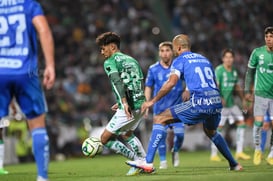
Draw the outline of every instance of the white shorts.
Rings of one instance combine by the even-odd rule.
[[[136,110],[132,111],[133,117],[132,119],[128,120],[124,110],[118,109],[106,126],[106,130],[114,134],[119,135],[131,130],[133,131],[136,129],[140,122],[142,117],[140,110]]]
[[[254,105],[254,110],[253,112],[254,116],[262,116],[266,115],[267,111],[268,112],[270,116],[270,120],[273,120],[273,99],[269,98],[259,97],[261,96],[255,96]]]
[[[230,125],[235,123],[235,121],[244,121],[244,117],[242,112],[237,105],[235,105],[233,106],[228,108],[224,107],[222,110],[221,115],[221,119],[219,125],[220,126],[224,126],[226,122],[227,118],[229,121],[229,123]]]

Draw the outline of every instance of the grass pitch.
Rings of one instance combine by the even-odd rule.
[[[61,162],[51,161],[49,172],[50,181],[119,181],[123,181],[128,180],[132,181],[136,180],[141,181],[158,181],[156,180],[171,181],[181,180],[188,181],[264,181],[273,181],[273,166],[266,165],[266,161],[263,160],[262,164],[258,166],[252,165],[252,160],[246,161],[239,161],[244,168],[244,171],[240,172],[228,171],[228,164],[226,161],[218,162],[209,162],[209,151],[203,151],[201,152],[180,152],[180,167],[174,168],[172,167],[170,154],[168,154],[168,164],[169,168],[166,170],[161,170],[157,169],[155,174],[151,175],[147,174],[143,174],[136,176],[125,176],[129,168],[124,162],[126,159],[119,155],[108,155],[110,156],[99,155],[92,159],[86,157],[75,159],[71,159]],[[5,167],[10,173],[7,175],[0,175],[0,181],[36,181],[36,168],[33,162],[30,164],[26,164],[10,165]],[[158,169],[159,162],[158,156],[155,159],[155,165]]]

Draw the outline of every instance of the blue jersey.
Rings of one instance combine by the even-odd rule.
[[[155,96],[163,85],[168,79],[171,69],[169,68],[165,68],[158,62],[149,67],[149,68],[146,80],[145,86],[152,87],[153,87],[153,96]],[[171,106],[182,103],[182,95],[183,89],[181,80],[180,79],[173,89],[170,92],[157,102],[154,104],[153,109],[154,114],[156,115],[162,112]]]
[[[220,95],[219,90],[217,87],[215,79],[215,75],[213,67],[209,60],[205,57],[199,54],[190,52],[184,52],[179,56],[175,59],[172,65],[172,73],[175,73],[181,80],[185,80],[185,82],[190,92],[191,96],[191,105],[194,107],[199,108],[204,111],[209,109],[212,110],[222,108],[221,98]]]
[[[8,75],[32,73],[36,72],[38,68],[37,63],[37,40],[35,27],[33,26],[32,21],[34,17],[39,15],[43,15],[42,9],[39,3],[33,0],[1,0],[0,3],[0,74]]]

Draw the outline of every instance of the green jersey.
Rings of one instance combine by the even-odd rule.
[[[217,83],[219,88],[221,97],[224,99],[225,103],[225,107],[232,107],[234,104],[234,100],[233,93],[236,85],[238,81],[238,74],[234,67],[233,66],[231,71],[226,70],[224,66],[222,65],[218,65],[215,70]]]
[[[145,100],[145,98],[143,88],[143,81],[144,77],[140,66],[138,62],[133,58],[127,55],[120,52],[116,52],[104,62],[104,69],[106,73],[110,79],[113,91],[114,91],[116,98],[118,104],[120,109],[124,109],[123,108],[121,100],[124,97],[122,92],[124,92],[127,99],[129,105],[133,110],[138,109],[140,109],[142,104]],[[122,82],[122,84],[117,85],[111,76],[115,73],[118,73],[118,77]],[[121,86],[122,87],[117,87],[117,86]]]
[[[273,52],[268,52],[266,46],[262,46],[253,50],[248,63],[248,67],[254,69],[256,69],[255,77],[255,81],[254,85],[255,95],[267,98],[273,98]]]

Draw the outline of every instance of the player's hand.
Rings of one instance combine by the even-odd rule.
[[[252,94],[248,93],[246,94],[245,95],[245,99],[246,101],[253,102],[254,98]]]
[[[43,84],[46,88],[47,89],[51,89],[53,87],[55,80],[55,68],[50,66],[47,66],[44,72]]]
[[[226,105],[226,100],[225,102],[224,98],[221,98],[221,101],[224,108]]]
[[[125,112],[126,115],[128,120],[130,120],[132,117],[131,109],[128,104],[128,103],[124,104],[123,104]]]
[[[189,100],[190,98],[190,92],[187,90],[185,90],[184,92],[183,90],[182,97],[183,102],[185,102]]]
[[[143,103],[141,107],[141,113],[145,113],[143,112],[146,111],[149,107],[153,106],[154,103],[151,101],[147,101]]]
[[[117,111],[118,107],[118,103],[117,103],[115,104],[111,107],[112,112],[113,111]]]
[[[150,109],[146,109],[146,110],[143,117],[146,119],[148,118],[149,110]]]

